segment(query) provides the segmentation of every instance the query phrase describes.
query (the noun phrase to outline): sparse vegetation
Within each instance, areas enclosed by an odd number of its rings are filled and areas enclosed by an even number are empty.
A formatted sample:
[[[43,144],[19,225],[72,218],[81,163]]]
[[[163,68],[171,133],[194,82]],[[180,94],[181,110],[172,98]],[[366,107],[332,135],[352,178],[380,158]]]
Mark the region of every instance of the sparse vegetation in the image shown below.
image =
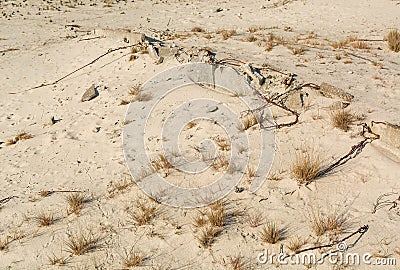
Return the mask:
[[[312,223],[311,227],[316,236],[320,236],[324,234],[329,231],[330,232],[336,235],[342,233],[346,229],[347,223],[347,217],[341,214],[339,214],[335,212],[327,216],[326,216],[322,214],[318,211],[317,212],[313,210],[312,213],[311,219]]]
[[[356,41],[356,42],[351,44],[352,47],[356,49],[367,49],[368,47],[366,42],[362,41]]]
[[[125,250],[125,253],[122,259],[122,263],[123,267],[128,268],[137,267],[142,265],[143,259],[144,259],[142,254],[135,252],[133,248],[131,248],[131,249],[129,252]]]
[[[263,223],[264,219],[263,215],[262,214],[258,212],[253,212],[255,213],[249,213],[247,218],[247,222],[250,226],[250,227],[254,228],[259,226]]]
[[[245,269],[245,262],[243,260],[243,256],[237,255],[236,256],[232,256],[228,257],[229,261],[226,263],[225,261],[225,265],[229,267],[229,269],[236,270],[241,270]]]
[[[232,36],[236,34],[236,30],[233,29],[229,30],[221,30],[216,33],[221,33],[223,41],[224,40],[226,40]]]
[[[400,32],[396,29],[394,29],[389,32],[385,38],[387,41],[389,49],[395,52],[399,52],[400,50]]]
[[[51,265],[55,265],[62,266],[66,265],[68,261],[68,257],[63,257],[65,256],[58,257],[54,254],[50,257],[48,257],[49,261],[50,266]]]
[[[25,132],[21,133],[20,133],[16,135],[13,139],[9,139],[6,143],[7,146],[15,144],[19,141],[26,140],[33,138],[34,137],[30,134]]]
[[[97,245],[98,239],[96,238],[91,230],[85,232],[82,231],[78,233],[74,234],[68,234],[68,238],[65,242],[66,247],[67,245],[67,251],[74,255],[82,255],[87,253],[95,249]]]
[[[350,128],[350,127],[354,122],[356,120],[356,116],[349,111],[343,110],[335,110],[337,111],[332,111],[331,116],[331,121],[333,126],[347,132]]]
[[[219,227],[223,227],[227,216],[226,215],[225,207],[222,201],[218,201],[216,202],[210,206],[210,210],[206,215],[210,224],[213,226]]]
[[[284,239],[285,235],[285,230],[283,229],[279,229],[276,224],[277,223],[271,222],[267,222],[263,229],[261,233],[261,240],[266,243],[274,244]]]
[[[214,242],[217,235],[221,232],[221,228],[217,227],[207,226],[207,227],[202,229],[199,237],[198,238],[200,244],[203,248],[207,248],[211,246]]]
[[[49,226],[53,224],[55,220],[53,214],[51,213],[40,212],[34,219],[40,227],[45,227]]]
[[[258,120],[256,116],[254,114],[250,113],[250,114],[245,115],[242,120],[242,125],[238,124],[240,125],[237,127],[240,131],[242,131],[246,130],[253,126],[258,124]]]
[[[205,226],[208,222],[208,221],[202,212],[199,212],[198,215],[195,216],[193,220],[193,226],[197,228]]]
[[[52,192],[48,190],[41,190],[39,193],[41,197],[48,197]]]
[[[304,149],[297,152],[295,160],[291,168],[291,172],[292,176],[296,179],[299,185],[305,184],[309,184],[311,182],[316,178],[318,173],[322,167],[322,162],[320,157],[318,153],[317,153],[312,149]]]
[[[140,226],[150,223],[156,215],[158,209],[157,204],[152,201],[140,198],[135,201],[134,206],[135,207],[134,211],[130,212],[131,218],[133,219],[134,223]]]
[[[199,27],[194,27],[193,29],[192,27],[192,32],[198,32],[196,33],[205,32],[205,31],[203,28]]]
[[[72,193],[66,197],[67,207],[67,213],[68,215],[72,213],[76,214],[74,215],[79,215],[80,211],[81,211],[86,200],[86,195],[83,193]]]
[[[2,239],[0,239],[0,251],[2,251],[6,250],[9,243],[9,239],[7,235],[6,237],[5,237]]]
[[[170,162],[167,157],[163,154],[159,154],[157,158],[151,160],[151,163],[155,171],[159,173],[164,172],[166,176],[168,176],[174,168],[174,167]]]
[[[307,244],[307,240],[299,237],[294,237],[289,240],[287,246],[293,253],[296,253],[301,250],[302,247],[306,244]]]
[[[227,169],[229,165],[229,161],[228,160],[224,155],[220,154],[219,154],[215,157],[214,161],[211,166],[212,166],[213,169],[217,171],[221,170],[225,170]]]

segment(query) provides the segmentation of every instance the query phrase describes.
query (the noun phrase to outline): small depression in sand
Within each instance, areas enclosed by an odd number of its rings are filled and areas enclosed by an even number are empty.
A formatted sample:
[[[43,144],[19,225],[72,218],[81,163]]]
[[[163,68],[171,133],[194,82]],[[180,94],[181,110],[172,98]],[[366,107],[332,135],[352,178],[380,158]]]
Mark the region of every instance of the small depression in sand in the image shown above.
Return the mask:
[[[249,109],[240,96],[223,88],[206,85],[191,84],[171,90],[161,98],[153,108],[146,124],[144,140],[147,153],[153,164],[163,156],[175,167],[166,172],[158,169],[158,174],[171,184],[184,188],[198,188],[209,185],[216,181],[226,173],[233,173],[235,169],[235,160],[239,158],[249,158],[249,166],[258,167],[257,161],[260,157],[261,148],[259,131],[257,125],[246,130],[242,130],[241,123],[241,115]],[[247,137],[247,145],[237,145],[241,157],[232,155],[232,140],[239,132],[245,132]],[[233,135],[226,127],[235,123],[235,130]],[[217,118],[224,121],[216,121]]]

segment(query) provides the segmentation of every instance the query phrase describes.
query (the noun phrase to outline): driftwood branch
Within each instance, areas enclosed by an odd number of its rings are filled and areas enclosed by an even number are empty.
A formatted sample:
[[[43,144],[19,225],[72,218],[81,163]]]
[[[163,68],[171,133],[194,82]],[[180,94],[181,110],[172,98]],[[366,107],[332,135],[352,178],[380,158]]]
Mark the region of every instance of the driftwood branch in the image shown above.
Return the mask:
[[[354,242],[356,243],[358,240],[360,238],[368,231],[369,227],[369,225],[365,225],[361,227],[360,228],[349,235],[339,240],[331,242],[331,243],[325,245],[321,245],[303,249],[295,253],[296,254],[297,254],[318,249],[325,248],[333,247],[334,246],[349,239],[355,235],[359,234],[360,235],[358,239]],[[353,245],[349,245],[348,247],[354,246],[354,243]]]
[[[6,203],[10,201],[10,200],[14,198],[18,198],[19,197],[12,195],[14,196],[11,196],[4,198],[0,200],[0,206],[1,206]]]
[[[362,129],[362,134],[365,138],[357,144],[352,146],[350,151],[335,162],[326,168],[321,170],[317,173],[316,178],[320,177],[328,173],[337,167],[342,165],[346,163],[360,154],[363,148],[369,143],[377,139],[379,139],[379,135],[372,132],[370,127],[365,123],[362,123],[363,131]],[[366,131],[367,132],[373,135],[373,137],[365,137],[365,136]]]
[[[377,198],[376,202],[373,206],[372,214],[375,214],[377,210],[378,210],[385,207],[390,205],[389,211],[397,207],[400,202],[400,195],[397,199],[393,200],[384,200],[384,198],[385,198],[392,195],[396,195],[399,193],[395,192],[389,192],[391,193],[386,193],[381,195]]]
[[[50,83],[43,83],[37,86],[27,89],[26,91],[37,89],[43,87],[54,85],[68,77],[77,72],[83,69],[88,66],[93,64],[100,59],[105,56],[113,52],[120,50],[126,49],[138,45],[138,44],[139,43],[131,45],[123,46],[116,48],[110,49],[106,52],[96,58],[90,62],[71,72],[54,81]]]

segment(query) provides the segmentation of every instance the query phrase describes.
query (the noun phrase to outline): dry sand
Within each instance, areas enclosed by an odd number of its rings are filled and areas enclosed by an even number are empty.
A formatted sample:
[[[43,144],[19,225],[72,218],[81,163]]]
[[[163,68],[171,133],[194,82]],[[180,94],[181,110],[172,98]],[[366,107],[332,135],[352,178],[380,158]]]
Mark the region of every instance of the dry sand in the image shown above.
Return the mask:
[[[328,262],[318,266],[303,265],[259,264],[256,256],[266,249],[277,254],[282,248],[289,253],[290,242],[299,237],[307,241],[303,248],[333,243],[366,225],[370,228],[348,252],[370,253],[373,261],[378,258],[395,258],[398,266],[349,265],[345,269],[400,269],[399,207],[400,183],[399,115],[400,103],[400,54],[389,50],[384,37],[390,30],[400,27],[400,2],[391,0],[345,1],[302,0],[234,1],[45,1],[0,1],[0,132],[0,269],[128,269],[126,253],[132,251],[143,259],[139,264],[146,269],[344,269]],[[202,247],[199,240],[204,228],[195,226],[195,217],[210,211],[209,207],[194,209],[173,208],[150,201],[135,183],[139,177],[132,178],[124,157],[122,132],[125,125],[136,125],[125,118],[129,102],[142,102],[128,93],[138,84],[142,84],[160,72],[187,62],[208,59],[189,55],[204,47],[214,53],[217,59],[232,58],[258,66],[271,67],[260,72],[267,81],[261,86],[248,82],[270,98],[303,83],[328,83],[354,96],[349,103],[338,95],[324,96],[309,86],[295,91],[280,103],[300,113],[298,124],[275,130],[275,156],[268,178],[255,193],[249,192],[249,177],[245,175],[238,188],[223,199],[226,214],[223,225],[209,247]],[[367,144],[355,157],[307,185],[299,185],[290,172],[298,150],[308,145],[318,152],[325,167],[340,159],[363,139],[361,122],[371,126],[371,121],[386,122],[394,125],[374,124],[373,130],[382,137]],[[137,140],[157,138],[158,123],[174,106],[191,98],[187,93],[199,93],[241,112],[237,98],[212,90],[181,89],[176,96],[167,97],[154,112],[147,135]],[[186,159],[202,160],[196,148],[203,140],[230,140],[223,129],[206,121],[200,121],[193,126],[181,126],[180,143]],[[161,41],[165,46],[159,49],[163,62],[153,59],[151,53],[132,53],[131,47],[112,52],[53,85],[30,89],[43,83],[50,83],[89,63],[110,49],[131,45],[144,37],[133,32],[146,34],[143,50],[151,43],[158,48]],[[174,184],[193,186],[208,184],[226,172],[221,168],[190,177],[175,171],[169,177]],[[312,229],[313,216],[317,212],[346,219],[343,228],[329,230],[319,237]],[[332,108],[343,105],[359,116],[346,132],[331,125]],[[277,244],[263,243],[262,229],[272,221],[287,231]],[[72,253],[68,246],[73,236],[88,233],[94,237],[82,255]],[[72,194],[85,194],[84,207],[76,214],[71,212],[65,197]],[[276,123],[290,122],[294,116],[276,106],[270,106]],[[155,207],[148,224],[140,225],[140,202],[144,202],[149,213]],[[258,153],[257,126],[247,130],[253,153]],[[82,95],[94,83],[99,96],[81,103]],[[40,226],[40,217],[43,212],[54,219],[49,226]],[[250,224],[248,216],[261,215],[260,224]],[[286,84],[289,74],[297,74],[289,89]],[[382,194],[381,201],[387,201],[374,211],[374,205]],[[151,154],[158,154],[156,144],[149,143]],[[247,165],[251,168],[257,166],[254,156]],[[328,252],[327,248],[313,250],[318,255]],[[352,244],[359,234],[355,234],[346,244]],[[22,132],[32,135],[17,137]],[[300,92],[305,100],[302,107]]]

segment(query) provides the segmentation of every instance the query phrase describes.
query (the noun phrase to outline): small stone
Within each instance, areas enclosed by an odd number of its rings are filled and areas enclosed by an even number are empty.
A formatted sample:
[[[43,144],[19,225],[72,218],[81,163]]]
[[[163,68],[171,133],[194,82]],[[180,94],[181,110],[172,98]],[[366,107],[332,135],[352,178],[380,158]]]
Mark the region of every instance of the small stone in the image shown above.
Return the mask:
[[[218,110],[218,107],[217,106],[213,106],[209,108],[208,108],[207,112],[214,112]]]
[[[216,12],[222,12],[223,10],[223,8],[218,8],[217,7]]]
[[[96,89],[95,84],[92,84],[91,87],[88,88],[83,95],[81,99],[81,103],[82,102],[88,101],[98,96],[98,91]]]
[[[244,191],[244,188],[243,187],[239,187],[235,186],[235,191],[236,193],[240,193]]]

